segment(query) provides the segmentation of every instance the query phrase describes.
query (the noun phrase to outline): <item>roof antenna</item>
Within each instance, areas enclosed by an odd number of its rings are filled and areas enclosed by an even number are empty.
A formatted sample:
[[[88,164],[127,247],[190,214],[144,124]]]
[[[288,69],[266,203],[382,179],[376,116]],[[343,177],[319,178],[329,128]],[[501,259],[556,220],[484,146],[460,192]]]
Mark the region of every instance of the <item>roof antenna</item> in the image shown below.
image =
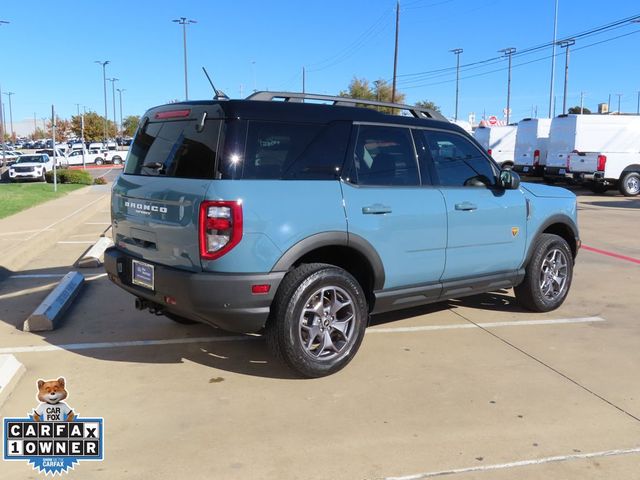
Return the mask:
[[[229,97],[223,92],[216,89],[205,67],[203,65],[202,69],[212,88],[215,94],[214,99],[215,100],[229,100]]]

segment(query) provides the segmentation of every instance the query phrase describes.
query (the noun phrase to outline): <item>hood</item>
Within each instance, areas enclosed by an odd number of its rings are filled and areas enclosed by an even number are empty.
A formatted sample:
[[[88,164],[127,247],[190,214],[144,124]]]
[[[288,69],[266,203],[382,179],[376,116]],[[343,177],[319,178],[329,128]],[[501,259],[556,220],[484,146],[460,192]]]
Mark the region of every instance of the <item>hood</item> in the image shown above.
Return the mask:
[[[14,163],[10,166],[15,167],[24,167],[22,166],[31,167],[44,167],[46,164],[38,162],[22,162],[18,163]]]
[[[565,188],[546,185],[544,184],[532,183],[524,182],[520,184],[522,188],[533,195],[537,197],[554,198],[575,198],[575,194]]]

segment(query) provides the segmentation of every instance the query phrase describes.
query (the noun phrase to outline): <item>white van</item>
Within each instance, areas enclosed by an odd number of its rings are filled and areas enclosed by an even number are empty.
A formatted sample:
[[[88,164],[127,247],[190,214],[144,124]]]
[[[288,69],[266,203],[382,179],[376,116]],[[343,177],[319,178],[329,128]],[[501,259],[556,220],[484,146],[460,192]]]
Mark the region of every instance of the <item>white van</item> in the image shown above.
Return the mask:
[[[512,125],[506,126],[480,126],[475,130],[474,137],[501,167],[508,168],[514,166],[514,155],[517,126]]]
[[[515,145],[514,170],[522,175],[531,176],[542,176],[547,158],[550,127],[551,127],[551,119],[543,118],[526,118],[518,123]]]
[[[565,176],[587,186],[596,193],[603,193],[610,187],[616,186],[624,196],[635,196],[640,194],[640,115],[571,115],[569,119],[564,119],[562,131],[566,136],[565,125],[572,125],[576,128],[571,134],[575,139],[574,143],[565,147],[567,151]]]

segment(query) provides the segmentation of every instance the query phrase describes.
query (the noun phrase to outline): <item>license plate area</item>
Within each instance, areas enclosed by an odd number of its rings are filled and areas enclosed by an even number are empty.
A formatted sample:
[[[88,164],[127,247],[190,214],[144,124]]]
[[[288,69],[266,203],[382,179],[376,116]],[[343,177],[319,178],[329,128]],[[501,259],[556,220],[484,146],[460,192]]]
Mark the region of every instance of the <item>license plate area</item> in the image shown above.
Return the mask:
[[[140,286],[154,291],[154,282],[155,278],[154,266],[147,263],[136,260],[132,260],[132,284]]]
[[[564,175],[566,173],[566,169],[563,168],[559,170],[559,174]]]

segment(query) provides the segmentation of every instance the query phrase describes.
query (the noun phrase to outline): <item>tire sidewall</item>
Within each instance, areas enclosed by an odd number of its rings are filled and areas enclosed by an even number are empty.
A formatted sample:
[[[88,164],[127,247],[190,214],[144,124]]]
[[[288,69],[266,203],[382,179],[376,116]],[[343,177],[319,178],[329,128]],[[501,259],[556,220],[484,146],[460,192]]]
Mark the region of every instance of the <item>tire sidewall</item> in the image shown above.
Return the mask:
[[[533,290],[532,293],[533,300],[540,311],[548,311],[556,309],[563,303],[567,296],[571,286],[573,274],[573,256],[569,246],[564,239],[556,235],[552,235],[548,234],[541,237],[537,244],[535,252],[531,260],[530,267],[528,272],[530,285]],[[567,272],[566,285],[562,295],[550,301],[544,297],[539,285],[539,277],[542,264],[548,253],[555,248],[561,250],[565,255],[567,262]]]
[[[629,178],[633,176],[637,177],[640,182],[640,173],[636,172],[626,172],[622,177],[620,181],[620,192],[625,196],[636,196],[640,193],[636,192],[634,193],[629,191],[627,187],[627,182]]]
[[[288,363],[305,376],[314,377],[327,375],[339,370],[348,364],[355,355],[361,343],[365,333],[368,314],[365,296],[360,285],[347,271],[334,267],[326,267],[309,275],[301,281],[290,297],[282,319],[284,323],[282,332],[284,335],[283,352]],[[354,303],[355,323],[353,336],[343,352],[335,358],[328,360],[315,360],[306,353],[299,334],[299,324],[303,309],[310,295],[323,286],[336,286],[342,288],[351,296]]]

